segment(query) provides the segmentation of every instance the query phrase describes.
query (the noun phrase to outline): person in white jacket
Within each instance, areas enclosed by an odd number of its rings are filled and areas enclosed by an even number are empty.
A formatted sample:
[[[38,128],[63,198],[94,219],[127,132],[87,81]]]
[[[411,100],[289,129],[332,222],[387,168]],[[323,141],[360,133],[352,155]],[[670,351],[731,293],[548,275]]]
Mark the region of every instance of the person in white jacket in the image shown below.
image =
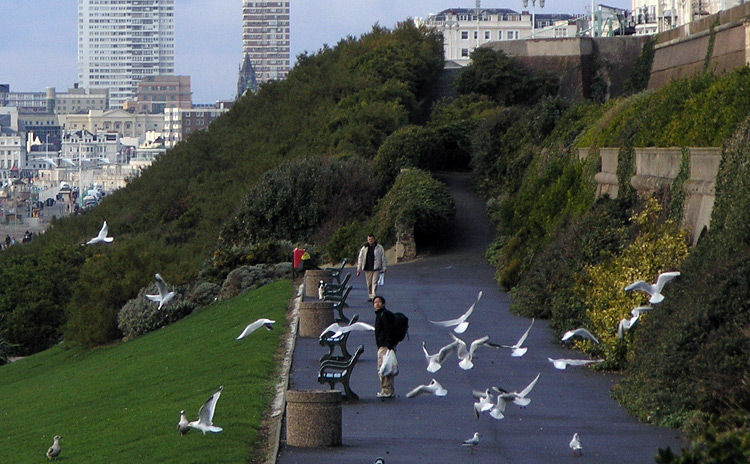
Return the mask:
[[[370,234],[367,238],[367,242],[360,250],[357,263],[357,277],[364,271],[368,290],[368,301],[372,302],[377,294],[379,274],[387,271],[387,261],[384,248],[376,240],[374,235]]]

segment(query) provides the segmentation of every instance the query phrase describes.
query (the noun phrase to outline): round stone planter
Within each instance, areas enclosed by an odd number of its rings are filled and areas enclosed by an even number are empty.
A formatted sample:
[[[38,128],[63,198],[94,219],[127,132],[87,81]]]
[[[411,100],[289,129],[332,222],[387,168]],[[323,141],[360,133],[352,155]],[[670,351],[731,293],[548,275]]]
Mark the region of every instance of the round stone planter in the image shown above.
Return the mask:
[[[306,447],[339,446],[342,442],[342,411],[341,406],[342,396],[339,390],[309,390],[305,391],[289,390],[286,392],[287,406],[286,410],[287,438],[287,444],[291,446]]]
[[[334,322],[333,301],[307,300],[302,299],[299,305],[299,330],[298,335],[301,337],[318,338],[325,329]]]
[[[304,297],[318,299],[318,292],[319,284],[321,280],[327,283],[332,283],[333,281],[332,271],[328,270],[305,270],[304,285],[305,290]]]

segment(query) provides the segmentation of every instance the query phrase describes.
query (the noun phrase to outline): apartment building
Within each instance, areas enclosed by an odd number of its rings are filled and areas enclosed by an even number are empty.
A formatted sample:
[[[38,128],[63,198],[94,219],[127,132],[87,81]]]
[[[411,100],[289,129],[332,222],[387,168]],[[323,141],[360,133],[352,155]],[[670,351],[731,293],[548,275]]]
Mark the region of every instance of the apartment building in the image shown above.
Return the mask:
[[[105,88],[109,90],[110,108],[122,108],[125,101],[135,99],[139,81],[145,77],[174,73],[174,0],[78,0],[78,83],[83,87],[92,89]]]
[[[215,106],[211,107],[198,107],[190,109],[172,108],[167,108],[164,112],[164,125],[163,134],[165,146],[169,148],[173,147],[179,142],[187,138],[190,133],[200,130],[207,129],[210,124],[219,117],[229,111],[231,105],[227,103],[219,103]]]
[[[636,35],[650,35],[665,31],[671,28],[680,26],[702,18],[742,4],[744,0],[696,0],[692,1],[672,0],[632,0],[632,16],[635,23]]]
[[[135,100],[124,103],[125,109],[132,109],[139,113],[162,114],[166,108],[175,108],[190,109],[192,105],[191,81],[189,76],[159,75],[161,76],[151,76],[145,77],[139,82]]]
[[[283,80],[287,75],[290,68],[290,1],[259,1],[243,0],[243,61],[249,58],[257,83],[261,84],[270,80]]]

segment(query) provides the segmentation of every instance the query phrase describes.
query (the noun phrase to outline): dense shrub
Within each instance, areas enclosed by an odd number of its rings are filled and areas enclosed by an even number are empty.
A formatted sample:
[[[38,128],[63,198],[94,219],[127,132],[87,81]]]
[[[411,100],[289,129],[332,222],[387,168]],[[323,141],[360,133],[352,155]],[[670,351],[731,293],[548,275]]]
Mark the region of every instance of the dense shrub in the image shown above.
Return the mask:
[[[364,222],[355,221],[342,227],[336,231],[327,246],[327,252],[332,261],[335,262],[346,259],[351,263],[356,262],[359,249],[365,242],[365,238],[375,231],[370,231],[370,221]]]
[[[186,295],[186,299],[198,307],[206,306],[212,303],[216,300],[221,289],[221,285],[210,282],[200,282],[193,287]]]
[[[242,266],[255,265],[263,263],[278,263],[291,261],[295,244],[285,240],[265,240],[260,242],[223,246],[221,241],[211,258],[201,271],[200,278],[214,284],[220,284],[232,270]],[[314,249],[314,245],[297,243],[312,253]]]
[[[197,306],[182,296],[182,292],[178,292],[169,303],[158,309],[158,304],[146,298],[145,294],[157,294],[156,286],[153,284],[139,292],[137,297],[128,301],[119,312],[117,318],[118,329],[122,332],[124,340],[132,339],[163,327],[183,318],[193,312]]]

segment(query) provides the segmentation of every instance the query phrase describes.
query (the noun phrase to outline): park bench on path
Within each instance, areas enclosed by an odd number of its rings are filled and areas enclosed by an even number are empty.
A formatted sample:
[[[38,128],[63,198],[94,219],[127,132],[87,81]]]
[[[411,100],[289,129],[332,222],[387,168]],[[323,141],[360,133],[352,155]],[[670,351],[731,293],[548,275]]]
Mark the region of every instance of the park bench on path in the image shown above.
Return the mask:
[[[333,309],[338,312],[338,318],[336,318],[336,322],[348,322],[349,320],[343,313],[343,307],[348,306],[346,303],[346,300],[352,289],[351,285],[346,287],[346,288],[341,296],[331,295],[325,295],[323,301],[333,301]]]
[[[320,358],[320,362],[330,359],[335,360],[345,361],[349,360],[352,356],[347,350],[346,343],[351,332],[346,332],[337,337],[330,336],[334,333],[329,331],[320,335],[319,342],[321,346],[328,346],[330,352],[325,354]],[[358,314],[354,314],[349,323],[350,325],[356,322],[359,316]],[[340,355],[334,355],[334,351],[337,346],[339,347],[342,354]]]
[[[359,345],[353,356],[347,361],[342,361],[330,359],[324,361],[320,364],[320,368],[318,374],[318,383],[329,383],[330,389],[334,389],[335,383],[341,383],[344,390],[343,395],[343,401],[357,401],[360,397],[350,389],[350,380],[351,374],[358,360],[364,351],[364,345]]]
[[[329,267],[325,268],[325,270],[332,271],[332,276],[340,285],[341,281],[341,273],[347,262],[347,259],[344,259],[342,263],[339,267]]]
[[[331,283],[324,283],[324,290],[323,292],[324,296],[330,295],[333,296],[341,296],[343,293],[351,277],[351,273],[347,273],[346,277],[344,279],[341,283],[337,284]]]

